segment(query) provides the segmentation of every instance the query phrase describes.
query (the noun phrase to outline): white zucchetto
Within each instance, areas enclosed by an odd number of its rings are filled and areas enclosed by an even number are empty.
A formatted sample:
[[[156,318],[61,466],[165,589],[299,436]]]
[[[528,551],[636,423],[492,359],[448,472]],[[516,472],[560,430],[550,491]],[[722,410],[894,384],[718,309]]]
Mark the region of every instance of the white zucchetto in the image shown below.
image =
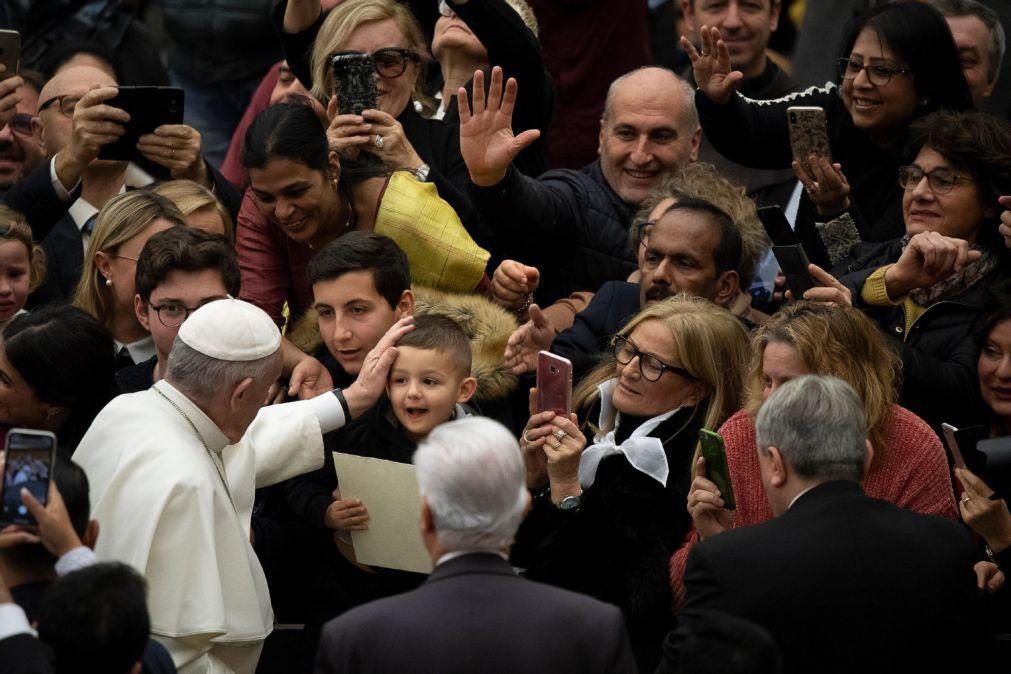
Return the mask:
[[[276,352],[281,345],[281,335],[273,320],[262,310],[249,302],[227,298],[208,303],[194,311],[179,329],[178,336],[187,346],[211,358],[233,362],[258,360]]]

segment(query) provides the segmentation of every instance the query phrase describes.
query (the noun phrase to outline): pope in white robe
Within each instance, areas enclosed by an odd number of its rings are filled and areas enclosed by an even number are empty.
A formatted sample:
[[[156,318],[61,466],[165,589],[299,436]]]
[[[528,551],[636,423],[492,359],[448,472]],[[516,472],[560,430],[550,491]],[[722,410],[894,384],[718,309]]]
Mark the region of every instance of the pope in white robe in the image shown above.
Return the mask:
[[[153,637],[167,647],[180,673],[254,672],[263,642],[272,630],[273,618],[265,576],[249,540],[254,490],[321,467],[323,460],[322,434],[343,425],[351,413],[358,414],[376,401],[396,352],[388,347],[409,328],[404,321],[395,325],[368,358],[358,381],[343,393],[326,393],[313,399],[260,408],[266,389],[280,371],[279,332],[266,314],[246,303],[226,298],[197,309],[180,329],[164,379],[147,391],[116,397],[98,416],[73,456],[89,477],[93,517],[100,521],[101,533],[95,551],[100,559],[127,562],[146,577],[149,588],[148,602]],[[245,395],[260,398],[235,401],[240,390],[214,392],[215,400],[207,399],[208,381],[181,381],[206,375],[208,371],[173,371],[173,355],[192,353],[231,363],[277,357],[276,370],[268,367],[260,382],[246,379]],[[186,395],[189,389],[205,392],[203,396]]]

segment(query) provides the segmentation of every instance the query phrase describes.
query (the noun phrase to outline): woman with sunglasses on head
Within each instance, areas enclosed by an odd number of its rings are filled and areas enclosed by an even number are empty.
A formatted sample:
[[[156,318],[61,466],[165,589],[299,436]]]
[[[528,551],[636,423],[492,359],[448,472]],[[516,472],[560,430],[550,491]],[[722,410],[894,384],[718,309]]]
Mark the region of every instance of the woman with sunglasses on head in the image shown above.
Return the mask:
[[[898,169],[898,183],[903,189],[902,209],[905,226],[905,236],[881,244],[863,244],[837,283],[807,291],[805,298],[854,305],[864,311],[890,338],[901,357],[903,369],[900,403],[936,427],[946,421],[958,427],[980,423],[983,409],[976,369],[979,347],[974,336],[983,318],[983,297],[988,287],[1006,274],[1008,252],[999,233],[999,195],[1011,190],[1011,123],[978,112],[937,112],[910,127],[910,163]]]
[[[905,162],[902,152],[910,123],[938,109],[972,110],[972,102],[952,35],[942,14],[919,1],[881,4],[860,18],[849,30],[839,60],[839,81],[771,101],[750,101],[736,92],[742,73],[730,71],[729,53],[717,29],[701,29],[701,53],[682,37],[682,43],[692,60],[699,89],[696,99],[704,132],[717,150],[734,161],[755,168],[774,169],[789,168],[793,161],[786,109],[792,106],[816,106],[825,109],[833,166],[826,157],[814,160],[813,177],[800,172],[805,188],[797,218],[797,231],[811,261],[828,268],[833,248],[847,248],[845,242],[857,235],[864,240],[880,242],[902,235],[901,190],[894,182],[895,170]],[[813,224],[848,209],[853,217],[843,243],[834,238],[825,241]]]
[[[585,593],[622,607],[641,671],[652,671],[658,662],[661,644],[672,620],[670,587],[667,578],[668,561],[691,527],[684,504],[688,494],[692,461],[701,428],[715,429],[740,405],[742,368],[747,356],[747,335],[739,320],[726,310],[699,298],[680,295],[650,305],[629,322],[614,339],[612,352],[576,388],[572,407],[580,412],[566,417],[549,411],[532,414],[520,440],[527,461],[527,484],[534,496],[532,512],[521,527],[513,551],[513,564],[526,569],[530,578]]]
[[[755,418],[764,400],[779,387],[792,379],[809,374],[838,377],[852,386],[862,400],[874,455],[862,484],[866,493],[916,512],[957,519],[958,515],[951,485],[946,455],[938,437],[922,419],[896,403],[897,381],[901,371],[897,357],[873,322],[856,309],[827,306],[811,302],[798,302],[787,307],[757,329],[752,338],[753,351],[751,368],[745,379],[744,408],[729,418],[718,431],[724,439],[736,509],[728,510],[718,489],[707,477],[705,461],[699,458],[687,505],[695,529],[671,560],[671,581],[677,601],[683,600],[683,578],[687,557],[694,544],[728,529],[758,524],[773,517],[762,483],[755,436]]]

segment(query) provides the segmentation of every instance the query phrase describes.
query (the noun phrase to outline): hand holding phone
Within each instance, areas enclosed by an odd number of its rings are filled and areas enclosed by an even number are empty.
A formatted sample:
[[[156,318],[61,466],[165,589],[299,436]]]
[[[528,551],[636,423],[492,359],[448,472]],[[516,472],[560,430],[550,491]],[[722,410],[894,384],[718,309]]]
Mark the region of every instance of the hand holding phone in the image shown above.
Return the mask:
[[[572,364],[569,360],[546,351],[542,351],[538,353],[537,376],[537,412],[552,411],[559,415],[567,417],[571,412],[572,380]]]
[[[802,245],[782,210],[779,206],[768,206],[757,209],[758,215],[772,243],[772,251],[786,278],[787,285],[792,292],[794,299],[801,299],[806,291],[818,285],[811,276],[808,268],[810,263]]]
[[[18,428],[8,430],[6,438],[6,446],[3,480],[0,491],[0,523],[31,526],[38,524],[21,498],[21,490],[26,488],[34,498],[43,505],[47,504],[56,451],[56,437],[52,432]]]
[[[809,162],[809,158],[812,154],[824,159],[831,164],[831,153],[828,135],[827,121],[824,109],[820,107],[798,106],[792,106],[787,109],[787,115],[789,130],[791,149],[794,158],[809,176],[814,175],[813,169]]]
[[[337,97],[338,111],[341,115],[361,115],[364,109],[378,109],[375,61],[371,54],[351,51],[332,53],[330,60],[334,83],[334,93]]]
[[[699,443],[701,456],[705,459],[706,478],[716,486],[724,503],[724,507],[729,510],[736,510],[736,503],[723,439],[718,433],[702,428],[699,433]]]
[[[159,126],[183,124],[184,106],[184,93],[181,88],[148,86],[119,86],[116,96],[106,101],[107,105],[125,111],[129,116],[129,120],[124,124],[125,132],[115,141],[102,145],[97,158],[110,160],[129,161],[140,159],[142,155],[137,146],[141,136],[152,134]]]
[[[0,80],[4,80],[19,74],[20,56],[20,35],[18,31],[14,30],[0,30],[0,61],[4,66],[4,70],[0,75]]]

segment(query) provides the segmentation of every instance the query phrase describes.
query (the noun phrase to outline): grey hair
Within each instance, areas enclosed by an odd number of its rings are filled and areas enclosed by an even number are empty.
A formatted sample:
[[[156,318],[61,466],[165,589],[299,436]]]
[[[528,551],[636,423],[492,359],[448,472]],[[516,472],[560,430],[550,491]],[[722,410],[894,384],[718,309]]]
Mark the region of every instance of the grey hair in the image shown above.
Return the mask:
[[[517,441],[504,426],[490,419],[479,417],[470,417],[438,425],[420,445],[413,458],[421,495],[426,499],[433,518],[439,545],[448,551],[467,549],[501,549],[510,546],[524,514],[529,498],[525,485],[525,463]]]
[[[960,17],[973,16],[979,19],[988,30],[990,37],[990,57],[989,70],[987,74],[990,83],[997,82],[1006,49],[1006,35],[1000,18],[994,10],[975,0],[928,0],[928,3],[946,17]]]
[[[699,115],[695,103],[695,91],[691,84],[674,72],[666,68],[650,65],[652,66],[642,66],[620,76],[611,83],[607,92],[601,121],[602,125],[609,117],[612,111],[613,98],[616,94],[618,88],[624,81],[642,71],[651,69],[660,70],[669,74],[676,80],[678,87],[685,99],[686,118],[684,122],[687,126],[689,134],[694,134],[700,127]]]
[[[851,386],[839,378],[828,376],[807,375],[793,379],[775,390],[761,407],[756,419],[756,433],[759,451],[766,454],[769,447],[776,447],[794,472],[803,478],[861,480],[867,451],[867,428],[862,403]]]
[[[174,341],[168,360],[165,377],[170,379],[172,384],[189,397],[199,401],[209,400],[222,391],[230,391],[239,383],[248,377],[258,382],[271,373],[280,357],[280,351],[259,359],[247,361],[227,361],[208,356],[192,348],[177,336]]]

